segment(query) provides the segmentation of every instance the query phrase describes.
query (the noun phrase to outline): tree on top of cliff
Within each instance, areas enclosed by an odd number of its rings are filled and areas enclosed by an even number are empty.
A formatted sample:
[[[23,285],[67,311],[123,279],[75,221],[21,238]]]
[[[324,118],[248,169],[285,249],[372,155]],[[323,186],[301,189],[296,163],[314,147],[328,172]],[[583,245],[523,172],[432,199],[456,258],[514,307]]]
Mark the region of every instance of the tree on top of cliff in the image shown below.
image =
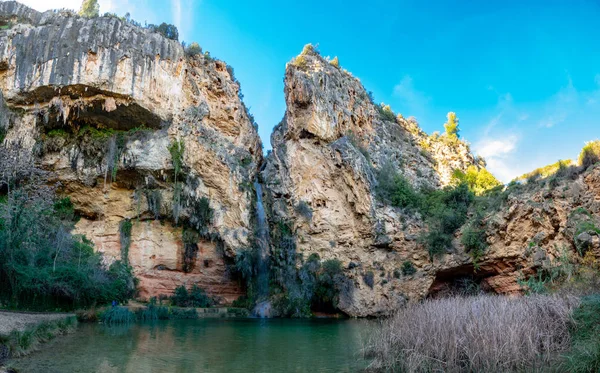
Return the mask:
[[[148,25],[148,28],[153,31],[159,33],[165,37],[169,39],[175,40],[178,41],[179,34],[176,26],[171,24],[167,24],[164,22],[157,26],[153,24]]]
[[[98,17],[99,15],[99,7],[98,0],[83,0],[81,7],[79,11],[79,15],[90,18]]]
[[[454,112],[449,112],[447,115],[447,121],[444,125],[445,130],[447,135],[450,137],[458,138],[459,136],[459,120]]]

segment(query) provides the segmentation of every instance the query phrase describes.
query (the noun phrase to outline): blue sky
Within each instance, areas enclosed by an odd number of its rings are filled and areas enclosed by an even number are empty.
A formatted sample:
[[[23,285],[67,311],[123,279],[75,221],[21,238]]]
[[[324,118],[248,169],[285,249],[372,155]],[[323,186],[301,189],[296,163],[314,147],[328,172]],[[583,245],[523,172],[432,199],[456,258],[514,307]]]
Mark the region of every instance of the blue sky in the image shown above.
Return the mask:
[[[424,130],[430,133],[442,129],[447,111],[455,111],[460,119],[461,136],[471,142],[473,152],[487,157],[489,169],[504,181],[559,159],[575,158],[586,141],[600,138],[600,1],[510,1],[474,2],[372,1],[368,2],[307,0],[302,1],[142,0],[99,0],[102,12],[130,13],[138,21],[152,23],[169,22],[179,26],[181,40],[198,42],[204,49],[233,66],[242,86],[246,101],[259,124],[259,132],[267,149],[272,128],[281,120],[285,111],[283,84],[285,63],[299,53],[305,43],[317,44],[323,56],[338,56],[342,66],[361,79],[366,88],[374,92],[375,99],[386,103],[406,117],[415,116]],[[80,0],[21,0],[39,10],[60,7],[79,8]]]

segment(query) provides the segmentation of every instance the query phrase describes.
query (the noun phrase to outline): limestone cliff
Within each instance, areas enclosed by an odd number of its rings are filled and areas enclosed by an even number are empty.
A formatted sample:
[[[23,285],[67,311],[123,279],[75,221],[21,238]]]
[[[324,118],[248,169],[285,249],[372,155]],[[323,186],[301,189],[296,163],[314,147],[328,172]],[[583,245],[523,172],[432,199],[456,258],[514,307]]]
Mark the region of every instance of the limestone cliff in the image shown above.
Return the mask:
[[[482,165],[464,142],[445,136],[427,136],[413,119],[396,116],[386,107],[375,104],[358,79],[309,47],[285,67],[286,114],[271,136],[273,150],[264,161],[256,126],[240,98],[240,87],[229,66],[202,53],[189,55],[179,43],[115,17],[83,18],[68,12],[38,12],[12,1],[0,2],[0,136],[5,148],[17,148],[23,157],[33,155],[60,185],[60,192],[71,199],[80,218],[75,229],[92,240],[108,261],[127,260],[139,279],[139,298],[170,294],[178,285],[198,285],[227,304],[245,292],[229,271],[238,251],[256,245],[256,178],[264,184],[263,195],[274,250],[285,232],[287,247],[296,251],[286,259],[298,266],[296,253],[305,259],[316,253],[322,259],[337,259],[342,263],[348,287],[340,294],[339,309],[351,316],[387,315],[406,302],[437,294],[465,276],[476,279],[488,292],[515,293],[522,289],[517,280],[549,266],[560,256],[583,250],[600,259],[600,229],[581,229],[600,226],[600,167],[592,167],[546,182],[508,188],[482,218],[488,247],[476,263],[461,245],[461,229],[457,230],[446,253],[432,259],[418,237],[429,229],[421,213],[390,206],[377,196],[381,172],[399,172],[417,189],[439,189],[449,184],[454,171]],[[414,268],[401,270],[408,261]]]
[[[522,288],[517,281],[541,270],[550,268],[566,256],[570,262],[600,261],[600,212],[600,164],[562,177],[552,177],[530,184],[509,188],[506,201],[498,211],[486,217],[487,240],[490,245],[486,255],[482,259],[481,268],[478,275],[484,278],[483,285],[500,294],[520,293]],[[455,267],[447,273],[457,273],[466,268],[453,265],[450,266]],[[576,166],[571,167],[577,171]]]
[[[197,283],[212,294],[231,301],[243,292],[226,271],[225,258],[248,244],[253,233],[252,222],[254,192],[251,185],[262,158],[261,144],[254,125],[239,97],[240,87],[227,65],[206,55],[186,56],[182,44],[114,17],[85,18],[66,12],[38,12],[15,2],[0,2],[0,20],[4,26],[0,33],[0,87],[3,98],[3,126],[7,128],[5,143],[36,155],[47,169],[54,171],[63,193],[70,197],[81,217],[76,230],[91,239],[110,261],[123,255],[118,225],[125,219],[132,219],[133,223],[128,259],[140,281],[141,298],[172,292],[177,285]],[[201,232],[190,242],[182,242],[182,222]],[[183,270],[186,245],[191,245],[196,253],[187,274]],[[208,214],[209,218],[200,220],[199,215]]]
[[[474,157],[465,143],[438,136],[427,136],[414,120],[392,115],[384,108],[374,104],[358,79],[326,60],[309,47],[287,65],[285,76],[285,95],[287,108],[284,119],[275,129],[271,138],[273,149],[260,174],[266,184],[267,198],[273,233],[283,223],[290,225],[297,252],[305,259],[316,252],[321,259],[338,259],[343,263],[345,275],[351,280],[351,289],[341,293],[340,309],[351,316],[386,315],[407,301],[432,296],[466,278],[479,284],[484,290],[502,294],[518,293],[524,289],[518,282],[551,265],[563,253],[576,257],[575,243],[578,239],[589,246],[596,257],[600,257],[599,238],[593,231],[575,234],[582,215],[573,212],[580,210],[598,226],[600,186],[600,168],[574,172],[571,178],[557,179],[550,183],[511,187],[497,196],[493,208],[486,210],[483,220],[488,248],[476,264],[461,244],[461,228],[455,232],[452,244],[444,254],[432,259],[419,237],[429,229],[420,213],[386,205],[377,197],[378,173],[389,163],[416,187],[439,188],[449,183],[453,170],[464,170],[473,165],[480,167],[483,161]],[[411,262],[416,271],[401,271],[405,262]]]
[[[434,141],[421,131],[415,121],[383,114],[383,109],[374,104],[359,80],[337,66],[330,63],[309,47],[285,68],[285,95],[287,108],[284,119],[275,129],[271,138],[273,149],[262,172],[262,178],[267,186],[272,222],[285,221],[292,225],[298,251],[306,257],[315,252],[323,259],[339,259],[347,268],[346,274],[353,279],[354,290],[350,296],[341,298],[341,309],[350,315],[363,316],[389,313],[408,299],[424,294],[431,283],[422,279],[424,272],[412,278],[395,278],[392,274],[407,260],[425,261],[427,254],[416,242],[416,234],[423,229],[423,221],[406,214],[401,210],[385,206],[376,199],[376,172],[389,163],[415,185],[437,188],[448,183],[453,169],[464,170],[475,161],[465,144],[458,142],[452,150],[441,141]],[[364,276],[376,277],[373,287],[363,281]]]

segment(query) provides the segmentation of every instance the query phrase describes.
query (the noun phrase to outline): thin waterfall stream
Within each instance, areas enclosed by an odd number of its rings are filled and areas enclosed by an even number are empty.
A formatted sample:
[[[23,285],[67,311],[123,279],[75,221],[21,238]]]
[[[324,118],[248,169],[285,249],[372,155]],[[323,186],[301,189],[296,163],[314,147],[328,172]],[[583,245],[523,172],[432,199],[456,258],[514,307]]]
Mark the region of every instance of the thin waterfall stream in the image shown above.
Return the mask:
[[[269,317],[270,313],[271,305],[268,300],[269,290],[269,267],[268,263],[269,257],[269,228],[262,197],[262,185],[256,180],[254,184],[257,200],[256,204],[257,218],[257,223],[256,242],[258,253],[257,273],[258,297],[259,302],[253,312],[255,316],[262,317]]]

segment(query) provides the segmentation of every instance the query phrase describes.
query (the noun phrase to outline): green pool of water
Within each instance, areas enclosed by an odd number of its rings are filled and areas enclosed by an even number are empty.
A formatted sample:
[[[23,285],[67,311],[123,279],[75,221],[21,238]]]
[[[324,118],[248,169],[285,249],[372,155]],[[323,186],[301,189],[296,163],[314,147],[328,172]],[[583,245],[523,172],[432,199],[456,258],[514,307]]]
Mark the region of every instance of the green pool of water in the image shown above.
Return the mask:
[[[133,324],[129,326],[109,327],[97,324],[81,324],[75,333],[56,339],[28,357],[12,361],[11,365],[21,372],[103,372],[276,372],[360,372],[366,365],[360,350],[374,323],[364,320],[210,319],[159,322],[151,324]]]

